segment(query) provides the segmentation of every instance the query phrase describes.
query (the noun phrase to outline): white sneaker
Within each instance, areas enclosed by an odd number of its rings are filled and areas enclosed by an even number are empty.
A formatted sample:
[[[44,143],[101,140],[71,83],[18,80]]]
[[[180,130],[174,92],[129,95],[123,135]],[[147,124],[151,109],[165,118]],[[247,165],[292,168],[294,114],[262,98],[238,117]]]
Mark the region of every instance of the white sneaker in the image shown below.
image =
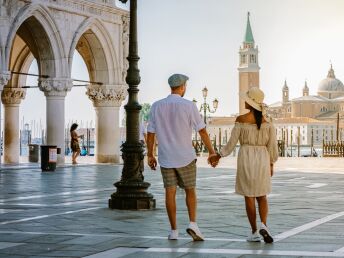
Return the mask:
[[[259,231],[260,234],[263,238],[265,243],[273,243],[273,240],[272,235],[269,231],[267,227],[267,226],[262,223]]]
[[[190,222],[190,223],[187,229],[186,228],[186,232],[193,238],[193,241],[204,241],[204,237],[200,231],[198,227],[196,222]]]
[[[259,242],[261,241],[261,237],[258,232],[258,230],[257,230],[253,233],[252,233],[248,236],[246,240],[249,242]]]
[[[178,230],[171,230],[168,236],[168,240],[177,240],[179,235],[179,234]]]

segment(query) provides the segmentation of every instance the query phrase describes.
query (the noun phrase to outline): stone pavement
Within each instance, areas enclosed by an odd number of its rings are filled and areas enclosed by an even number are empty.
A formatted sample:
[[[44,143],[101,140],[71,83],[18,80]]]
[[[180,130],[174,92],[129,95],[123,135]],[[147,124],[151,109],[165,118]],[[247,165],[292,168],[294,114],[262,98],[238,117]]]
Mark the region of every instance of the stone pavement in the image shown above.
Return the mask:
[[[160,172],[152,172],[146,168],[145,173],[146,180],[152,184],[149,190],[157,199],[157,209],[153,211],[128,211],[108,210],[107,200],[115,189],[111,184],[120,178],[122,166],[86,164],[78,166],[64,166],[53,172],[42,173],[37,166],[21,166],[3,169],[0,173],[0,257],[86,257],[90,258],[125,257],[293,257],[344,257],[344,174],[344,159],[327,160],[311,159],[282,159],[273,178],[273,192],[270,196],[270,212],[269,225],[276,241],[274,244],[248,243],[244,240],[249,232],[249,225],[245,214],[243,198],[234,194],[235,172],[235,159],[226,159],[219,168],[214,169],[205,167],[206,161],[201,158],[198,163],[202,166],[198,171],[198,223],[206,238],[204,242],[193,243],[184,230],[188,223],[183,191],[178,190],[178,216],[180,240],[169,242],[166,238],[169,227],[164,207],[163,190]]]

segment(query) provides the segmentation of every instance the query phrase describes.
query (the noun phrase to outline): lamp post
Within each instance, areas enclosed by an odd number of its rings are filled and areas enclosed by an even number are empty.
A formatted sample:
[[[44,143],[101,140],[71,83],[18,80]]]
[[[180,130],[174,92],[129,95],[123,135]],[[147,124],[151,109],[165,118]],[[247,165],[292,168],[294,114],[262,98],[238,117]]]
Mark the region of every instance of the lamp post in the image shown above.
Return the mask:
[[[199,112],[202,112],[203,110],[204,123],[207,124],[207,118],[206,120],[207,114],[207,112],[211,113],[215,113],[218,107],[218,105],[219,101],[215,98],[213,101],[213,106],[214,110],[211,110],[209,105],[206,100],[208,94],[208,90],[205,86],[202,90],[202,93],[204,100],[200,107]],[[197,132],[195,132],[195,137],[196,147],[198,142],[197,137]],[[197,105],[197,100],[195,99],[193,99],[194,104]],[[197,148],[195,148],[197,154],[199,153],[199,149]],[[201,148],[200,148],[202,151],[202,141],[201,144]]]
[[[206,125],[207,123],[206,118],[207,114],[207,110],[210,113],[215,113],[218,107],[218,105],[219,101],[215,98],[213,101],[213,106],[214,110],[211,110],[209,105],[206,100],[208,94],[208,90],[205,86],[202,90],[203,98],[204,98],[204,102],[201,106],[199,111],[202,112],[203,110],[204,122]],[[197,104],[197,100],[193,99],[193,101],[196,105]]]
[[[117,189],[117,191],[110,196],[109,203],[109,208],[113,209],[132,210],[140,210],[155,209],[155,200],[152,194],[148,193],[147,190],[150,185],[149,183],[144,181],[143,173],[144,169],[144,165],[143,161],[144,157],[144,151],[142,143],[139,140],[139,114],[142,107],[139,105],[137,96],[139,91],[138,86],[140,82],[140,78],[138,66],[138,62],[139,58],[138,54],[137,33],[137,0],[130,0],[130,21],[129,44],[129,54],[127,58],[129,65],[127,72],[126,82],[129,86],[128,92],[129,94],[128,102],[125,106],[126,114],[126,142],[121,146],[122,156],[124,162],[121,179],[114,184]],[[123,3],[125,3],[129,0],[119,0]]]

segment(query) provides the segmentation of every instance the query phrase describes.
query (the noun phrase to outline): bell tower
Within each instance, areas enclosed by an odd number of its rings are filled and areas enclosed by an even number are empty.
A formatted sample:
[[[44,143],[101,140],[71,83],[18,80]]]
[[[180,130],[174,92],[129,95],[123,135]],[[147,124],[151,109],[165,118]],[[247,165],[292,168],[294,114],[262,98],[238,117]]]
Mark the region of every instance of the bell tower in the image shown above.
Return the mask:
[[[307,81],[305,81],[305,84],[303,90],[303,96],[309,96],[309,87],[308,89]]]
[[[289,102],[289,88],[285,79],[284,85],[282,91],[282,100],[283,104],[285,104]]]
[[[260,68],[258,64],[258,48],[255,44],[251,27],[250,22],[250,14],[248,11],[247,16],[247,23],[245,36],[243,44],[240,48],[239,53],[240,60],[238,69],[239,73],[239,93],[243,92],[247,92],[249,88],[254,87],[254,86],[259,87],[259,72]],[[241,99],[239,99],[239,113],[242,114],[246,113],[248,110],[245,109],[245,102]]]

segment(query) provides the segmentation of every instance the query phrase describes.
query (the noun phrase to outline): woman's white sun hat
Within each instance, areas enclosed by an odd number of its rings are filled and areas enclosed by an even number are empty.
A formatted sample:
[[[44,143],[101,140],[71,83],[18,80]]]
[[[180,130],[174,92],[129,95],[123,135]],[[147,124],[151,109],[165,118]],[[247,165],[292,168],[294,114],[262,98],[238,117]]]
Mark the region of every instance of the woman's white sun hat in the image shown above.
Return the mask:
[[[240,93],[240,97],[248,104],[255,109],[259,111],[262,111],[262,107],[265,95],[264,96],[264,92],[257,87],[252,87],[246,92],[242,92]]]
[[[264,103],[263,103],[265,95],[264,96],[264,92],[257,87],[252,87],[246,92],[242,92],[240,93],[240,97],[249,105],[253,108],[257,110],[262,112],[262,114],[266,120],[268,120],[267,109],[268,108],[266,104]]]

